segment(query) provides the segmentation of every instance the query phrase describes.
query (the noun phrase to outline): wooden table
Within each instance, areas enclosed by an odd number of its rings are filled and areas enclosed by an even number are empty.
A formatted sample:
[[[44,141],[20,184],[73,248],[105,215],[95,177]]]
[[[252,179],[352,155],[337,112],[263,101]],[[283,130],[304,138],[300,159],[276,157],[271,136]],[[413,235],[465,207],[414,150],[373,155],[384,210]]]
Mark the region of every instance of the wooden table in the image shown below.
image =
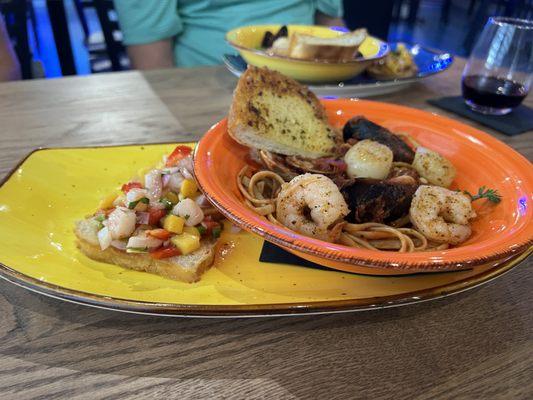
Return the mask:
[[[43,297],[0,281],[0,399],[110,398],[333,398],[368,399],[372,398],[427,399],[471,398],[526,399],[533,395],[533,277],[531,260],[485,287],[441,300],[388,310],[326,316],[258,319],[175,319],[131,315],[79,306]],[[68,146],[189,140],[199,138],[208,127],[226,114],[236,80],[221,67],[182,70],[178,69],[145,73],[131,72],[43,81],[0,84],[0,175],[5,174],[25,153],[38,146]],[[438,96],[458,94],[462,62],[458,61],[451,70],[409,90],[377,99],[412,106],[447,115],[444,111],[429,106],[425,101]],[[533,159],[533,131],[512,138],[490,132],[529,158]]]

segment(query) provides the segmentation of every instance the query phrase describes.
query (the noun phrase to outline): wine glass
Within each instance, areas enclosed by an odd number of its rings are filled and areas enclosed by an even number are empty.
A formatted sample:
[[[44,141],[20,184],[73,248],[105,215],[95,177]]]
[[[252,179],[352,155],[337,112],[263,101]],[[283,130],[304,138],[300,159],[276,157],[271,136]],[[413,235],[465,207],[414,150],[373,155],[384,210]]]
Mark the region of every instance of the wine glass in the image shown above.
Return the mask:
[[[477,42],[463,71],[462,84],[462,91],[465,102],[472,110],[486,114],[495,115],[503,115],[510,112],[521,103],[527,95],[533,79],[533,21],[521,19],[502,17],[491,17],[486,24]]]

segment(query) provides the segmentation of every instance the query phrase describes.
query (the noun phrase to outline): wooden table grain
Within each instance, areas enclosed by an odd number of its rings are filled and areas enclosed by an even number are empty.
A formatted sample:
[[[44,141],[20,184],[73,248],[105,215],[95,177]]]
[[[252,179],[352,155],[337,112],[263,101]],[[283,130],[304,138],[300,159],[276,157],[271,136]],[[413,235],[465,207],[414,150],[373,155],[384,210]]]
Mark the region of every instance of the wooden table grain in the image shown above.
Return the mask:
[[[282,399],[525,399],[533,396],[533,279],[530,260],[499,279],[483,287],[445,299],[393,309],[336,315],[257,319],[187,319],[138,316],[90,308],[46,298],[0,281],[0,399],[117,399],[174,398],[178,399],[255,398]],[[0,84],[0,175],[4,175],[21,157],[36,147],[162,142],[196,139],[227,112],[235,79],[220,66],[194,69],[117,73],[43,81],[32,81]],[[376,98],[462,119],[428,105],[426,99],[459,93],[461,59],[449,71],[400,93]],[[509,138],[469,121],[464,121],[496,136],[533,160],[533,132]],[[525,101],[533,106],[531,97]]]

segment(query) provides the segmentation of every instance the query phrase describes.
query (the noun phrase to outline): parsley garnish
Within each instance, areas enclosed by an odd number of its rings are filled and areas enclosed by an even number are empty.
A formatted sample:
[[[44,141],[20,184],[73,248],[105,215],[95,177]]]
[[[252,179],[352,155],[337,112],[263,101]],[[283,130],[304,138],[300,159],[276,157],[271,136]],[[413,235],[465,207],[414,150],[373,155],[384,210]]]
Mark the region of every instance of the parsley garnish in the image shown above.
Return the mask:
[[[166,198],[162,198],[160,201],[165,207],[166,210],[171,210],[173,208],[173,204],[170,200]]]
[[[491,202],[497,204],[501,201],[501,196],[496,189],[487,189],[486,186],[481,186],[483,187],[480,187],[477,194],[473,195],[467,191],[463,191],[463,193],[467,194],[471,199],[473,201],[480,199],[485,198]]]
[[[137,204],[141,203],[145,204],[149,204],[149,199],[145,197],[142,198],[136,201],[131,202],[128,204],[128,208],[130,209],[134,209],[137,205]]]

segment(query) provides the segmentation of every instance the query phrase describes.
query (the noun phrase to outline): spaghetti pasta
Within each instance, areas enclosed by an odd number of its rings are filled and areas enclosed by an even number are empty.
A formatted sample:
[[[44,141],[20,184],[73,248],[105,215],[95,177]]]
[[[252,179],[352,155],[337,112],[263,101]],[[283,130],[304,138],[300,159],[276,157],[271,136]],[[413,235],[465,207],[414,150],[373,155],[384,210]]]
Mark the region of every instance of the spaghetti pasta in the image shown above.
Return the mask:
[[[347,246],[366,249],[405,252],[414,252],[430,250],[440,250],[448,247],[428,242],[424,235],[412,227],[407,227],[410,223],[409,216],[404,216],[389,225],[373,222],[359,224],[345,223],[336,225],[342,229],[338,242]],[[266,217],[269,221],[278,225],[282,225],[276,218],[276,198],[285,182],[281,176],[272,171],[264,170],[252,173],[250,167],[246,166],[241,169],[237,177],[237,185],[246,205],[255,212]]]

